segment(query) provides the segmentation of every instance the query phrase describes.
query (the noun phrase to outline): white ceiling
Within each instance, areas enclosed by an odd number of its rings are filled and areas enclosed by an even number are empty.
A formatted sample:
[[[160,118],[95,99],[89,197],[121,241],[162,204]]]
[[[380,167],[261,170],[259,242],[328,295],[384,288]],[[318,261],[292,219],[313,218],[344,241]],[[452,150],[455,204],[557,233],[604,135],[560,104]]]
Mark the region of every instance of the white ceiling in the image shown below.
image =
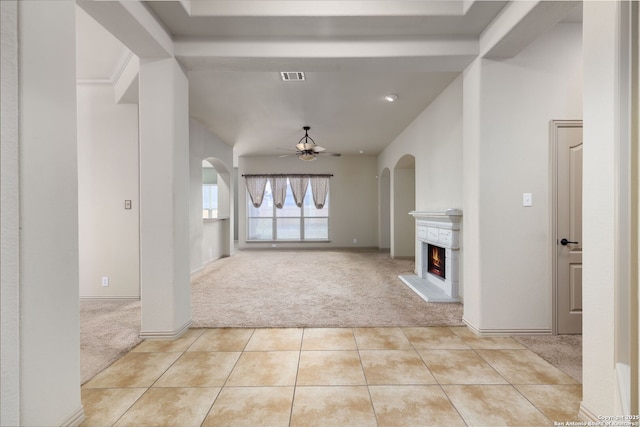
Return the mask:
[[[310,136],[326,150],[348,154],[376,155],[398,135],[477,55],[479,36],[505,5],[505,1],[403,0],[328,1],[324,0],[187,0],[145,2],[149,9],[174,40],[176,58],[189,70],[190,92],[190,113],[234,149],[235,156],[257,154],[282,155],[280,148],[292,148],[304,134],[303,125],[311,126]],[[127,50],[89,17],[78,13],[78,76],[85,79],[112,78]],[[302,82],[282,82],[278,71],[303,71],[308,79]],[[400,98],[394,103],[384,102],[384,95],[395,93]]]

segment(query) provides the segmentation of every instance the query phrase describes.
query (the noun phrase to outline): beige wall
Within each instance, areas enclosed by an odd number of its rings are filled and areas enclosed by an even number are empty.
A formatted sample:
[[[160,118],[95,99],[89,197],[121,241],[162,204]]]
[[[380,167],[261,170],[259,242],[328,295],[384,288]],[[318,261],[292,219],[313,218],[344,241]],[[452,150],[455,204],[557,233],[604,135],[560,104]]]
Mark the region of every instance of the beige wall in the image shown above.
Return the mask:
[[[279,248],[313,248],[378,247],[377,226],[378,222],[377,197],[376,158],[368,156],[344,156],[337,158],[327,157],[311,162],[302,161],[295,158],[279,158],[275,156],[256,156],[238,158],[239,174],[262,173],[329,173],[334,175],[330,180],[330,243],[277,243]],[[271,243],[246,243],[246,186],[244,180],[240,175],[238,184],[239,216],[239,237],[238,244],[240,248],[260,248],[271,247]],[[353,238],[357,239],[357,244],[353,243]]]
[[[80,298],[140,298],[139,276],[139,203],[138,178],[138,106],[129,104],[115,104],[113,87],[109,85],[79,85],[77,90],[78,110],[78,147],[80,290]],[[102,287],[102,277],[109,277],[109,287]],[[132,209],[125,210],[125,200],[132,200]]]

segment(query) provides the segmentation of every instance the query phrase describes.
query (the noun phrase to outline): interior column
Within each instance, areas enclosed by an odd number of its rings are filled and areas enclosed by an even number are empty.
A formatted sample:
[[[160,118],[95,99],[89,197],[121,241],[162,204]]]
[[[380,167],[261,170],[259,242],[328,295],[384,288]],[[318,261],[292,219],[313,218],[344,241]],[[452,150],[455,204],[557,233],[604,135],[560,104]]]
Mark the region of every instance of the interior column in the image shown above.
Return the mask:
[[[75,1],[62,1],[2,1],[0,7],[2,83],[0,97],[2,107],[1,134],[1,196],[0,203],[2,279],[0,301],[0,362],[2,377],[0,384],[0,425],[78,425],[83,416],[80,394],[80,364],[78,250],[78,201],[76,123],[75,30]]]
[[[164,59],[140,59],[140,90],[139,95],[140,123],[140,274],[142,315],[141,336],[148,338],[175,338],[182,334],[191,323],[189,259],[189,133],[188,110],[188,77],[174,58]]]

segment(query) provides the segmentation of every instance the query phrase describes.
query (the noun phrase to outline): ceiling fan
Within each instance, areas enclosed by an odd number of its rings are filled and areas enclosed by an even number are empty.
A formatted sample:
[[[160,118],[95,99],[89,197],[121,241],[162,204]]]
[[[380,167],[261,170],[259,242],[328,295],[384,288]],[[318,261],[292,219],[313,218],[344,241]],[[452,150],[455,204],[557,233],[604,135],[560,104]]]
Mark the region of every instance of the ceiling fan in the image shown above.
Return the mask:
[[[322,147],[317,145],[313,139],[308,136],[309,126],[304,126],[305,134],[299,141],[296,145],[296,154],[285,154],[278,157],[284,157],[297,156],[300,160],[310,161],[315,160],[317,155],[340,156],[342,155],[340,153],[336,153],[328,152]]]

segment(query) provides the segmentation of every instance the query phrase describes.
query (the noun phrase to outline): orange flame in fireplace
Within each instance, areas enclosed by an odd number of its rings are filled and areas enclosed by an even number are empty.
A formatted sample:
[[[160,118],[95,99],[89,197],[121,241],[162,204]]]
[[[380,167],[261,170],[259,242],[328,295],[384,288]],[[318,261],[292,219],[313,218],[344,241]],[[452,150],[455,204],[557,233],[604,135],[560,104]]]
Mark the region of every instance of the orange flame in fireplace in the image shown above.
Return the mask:
[[[432,252],[431,256],[432,262],[435,267],[439,267],[440,265],[439,251],[438,248],[434,247],[432,247]]]

